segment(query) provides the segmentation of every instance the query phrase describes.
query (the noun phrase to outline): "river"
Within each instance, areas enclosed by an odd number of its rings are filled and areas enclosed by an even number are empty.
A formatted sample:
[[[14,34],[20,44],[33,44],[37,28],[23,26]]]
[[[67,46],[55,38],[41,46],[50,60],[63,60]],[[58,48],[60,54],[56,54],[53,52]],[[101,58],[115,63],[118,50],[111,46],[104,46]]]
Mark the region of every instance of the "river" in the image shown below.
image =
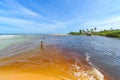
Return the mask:
[[[35,37],[23,42],[19,42],[13,45],[12,44],[14,43],[11,43],[12,46],[11,47],[7,47],[4,49],[0,50],[0,58],[13,55],[20,54],[21,52],[28,51],[40,45],[40,41],[41,41],[48,46],[53,46],[58,47],[64,49],[73,50],[77,51],[80,55],[83,55],[87,57],[93,66],[94,66],[105,72],[115,80],[119,80],[120,78],[120,39],[115,38],[111,38],[99,36],[80,36],[64,35],[31,35]],[[20,47],[18,48],[16,50],[16,47]],[[0,45],[0,46],[4,46],[2,45]]]

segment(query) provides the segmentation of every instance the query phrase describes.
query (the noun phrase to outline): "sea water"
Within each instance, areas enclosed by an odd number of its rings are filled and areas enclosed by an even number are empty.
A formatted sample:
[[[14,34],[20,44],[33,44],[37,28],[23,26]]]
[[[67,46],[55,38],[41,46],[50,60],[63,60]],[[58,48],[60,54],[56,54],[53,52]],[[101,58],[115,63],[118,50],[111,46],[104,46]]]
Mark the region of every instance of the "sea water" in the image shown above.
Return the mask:
[[[0,50],[6,48],[15,43],[25,41],[29,39],[31,37],[29,36],[26,37],[26,35],[0,35]]]

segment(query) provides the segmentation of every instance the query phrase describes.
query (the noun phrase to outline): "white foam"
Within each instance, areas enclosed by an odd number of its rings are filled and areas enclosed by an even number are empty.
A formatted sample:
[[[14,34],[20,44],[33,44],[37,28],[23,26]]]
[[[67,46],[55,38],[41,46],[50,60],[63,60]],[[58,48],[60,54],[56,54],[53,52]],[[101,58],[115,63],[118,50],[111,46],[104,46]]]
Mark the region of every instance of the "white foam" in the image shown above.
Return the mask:
[[[19,35],[0,35],[0,39],[10,39],[18,36]]]
[[[86,55],[86,60],[92,67],[92,63],[90,61],[90,57],[86,52],[85,57]]]
[[[84,54],[86,55],[86,59],[89,64],[93,67],[92,73],[95,74],[98,80],[104,80],[104,76],[100,71],[96,69],[90,61],[90,56],[88,54]],[[90,80],[94,80],[92,76],[91,75]]]
[[[99,79],[97,80],[104,80],[104,75],[99,71],[95,68],[93,68],[93,73],[97,75],[95,76]]]

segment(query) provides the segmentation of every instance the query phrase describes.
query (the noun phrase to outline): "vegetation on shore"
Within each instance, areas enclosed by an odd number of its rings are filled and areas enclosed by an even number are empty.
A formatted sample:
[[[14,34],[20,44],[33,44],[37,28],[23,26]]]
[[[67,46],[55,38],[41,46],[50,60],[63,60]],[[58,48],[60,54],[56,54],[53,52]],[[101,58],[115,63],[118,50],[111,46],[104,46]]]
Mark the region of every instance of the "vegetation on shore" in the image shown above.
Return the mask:
[[[95,28],[88,30],[90,29],[84,30],[79,30],[79,32],[71,32],[68,34],[75,35],[97,35],[109,37],[119,37],[120,39],[120,29],[112,29],[112,28],[109,30],[103,29],[105,30],[99,31],[95,31],[97,30],[96,26]]]

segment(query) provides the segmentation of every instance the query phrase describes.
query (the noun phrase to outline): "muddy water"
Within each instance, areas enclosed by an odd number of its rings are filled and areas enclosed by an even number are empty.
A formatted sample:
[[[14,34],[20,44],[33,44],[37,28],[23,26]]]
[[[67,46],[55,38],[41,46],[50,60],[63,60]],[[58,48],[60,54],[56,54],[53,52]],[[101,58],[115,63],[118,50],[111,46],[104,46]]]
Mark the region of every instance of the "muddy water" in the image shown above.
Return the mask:
[[[50,75],[56,76],[63,79],[67,79],[76,80],[80,78],[83,79],[88,78],[85,80],[89,80],[88,77],[92,79],[90,80],[109,80],[113,78],[115,80],[119,80],[120,64],[120,40],[118,39],[109,38],[97,36],[91,36],[93,37],[85,36],[50,36],[46,35],[42,36],[38,35],[35,35],[34,39],[31,39],[27,41],[15,44],[5,49],[0,51],[0,62],[1,60],[0,68],[1,70],[8,71],[14,70],[17,72],[25,71],[26,72],[35,72],[42,73]],[[41,49],[40,46],[40,42],[43,41],[44,46],[45,47]],[[108,76],[110,76],[110,79],[107,79]],[[100,73],[99,71],[103,72],[101,73],[103,74]],[[17,70],[15,70],[16,68],[17,66]],[[101,75],[104,74],[104,78],[103,75]]]

